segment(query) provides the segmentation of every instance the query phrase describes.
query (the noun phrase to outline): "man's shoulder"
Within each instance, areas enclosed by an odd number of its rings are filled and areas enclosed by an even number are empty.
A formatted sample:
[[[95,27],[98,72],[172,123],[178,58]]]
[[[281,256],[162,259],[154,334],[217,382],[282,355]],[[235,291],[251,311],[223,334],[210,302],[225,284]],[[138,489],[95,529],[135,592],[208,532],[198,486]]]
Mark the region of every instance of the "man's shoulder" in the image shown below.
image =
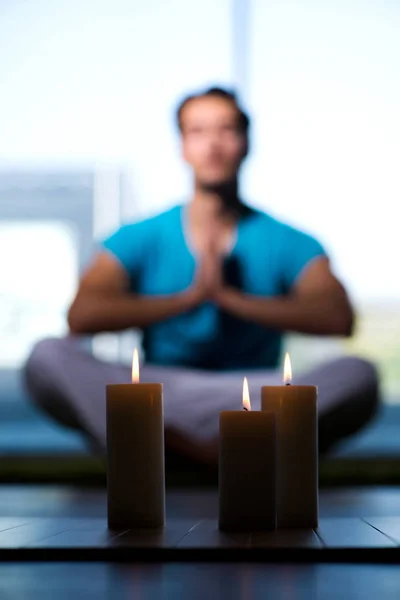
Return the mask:
[[[297,226],[277,217],[266,211],[259,209],[252,209],[254,220],[261,228],[268,228],[270,234],[271,232],[286,236],[298,236],[296,235],[313,237],[311,233],[301,227]]]
[[[168,224],[176,218],[180,214],[181,204],[176,204],[167,209],[156,212],[150,215],[140,217],[135,220],[127,222],[122,225],[123,228],[129,231],[136,231],[140,230],[145,231],[157,230],[161,226],[166,223]]]
[[[287,227],[287,224],[283,221],[274,216],[270,213],[261,209],[253,207],[249,209],[249,220],[253,227],[264,231],[267,229],[269,233],[274,232],[279,232],[283,230]]]
[[[268,239],[269,247],[276,247],[278,252],[284,247],[291,248],[294,252],[306,247],[314,248],[320,252],[325,253],[323,246],[318,237],[311,232],[306,228],[299,227],[275,216],[268,212],[258,209],[252,209],[254,227],[253,232],[253,239],[257,242]]]

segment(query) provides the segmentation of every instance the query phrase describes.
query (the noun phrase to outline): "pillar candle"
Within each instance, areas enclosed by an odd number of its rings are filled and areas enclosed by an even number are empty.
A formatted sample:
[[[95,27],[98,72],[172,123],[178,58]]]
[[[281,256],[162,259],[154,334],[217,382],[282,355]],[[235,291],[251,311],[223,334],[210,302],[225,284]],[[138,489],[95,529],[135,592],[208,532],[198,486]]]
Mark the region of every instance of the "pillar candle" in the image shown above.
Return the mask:
[[[287,353],[285,359],[284,381],[286,385],[276,386],[263,386],[261,391],[262,397],[262,411],[276,411],[277,423],[277,524],[278,528],[285,527],[314,528],[318,526],[318,430],[317,407],[317,387],[309,385],[305,386],[291,385],[291,368],[289,355]]]
[[[276,525],[275,451],[275,415],[271,412],[251,411],[247,381],[245,377],[243,389],[243,410],[220,412],[219,451],[219,529],[229,531],[245,531],[275,529]]]
[[[109,528],[130,528],[163,527],[165,523],[165,478],[164,453],[163,392],[162,383],[139,383],[139,367],[137,351],[135,349],[132,372],[132,383],[107,385],[106,392],[107,475],[107,503]]]

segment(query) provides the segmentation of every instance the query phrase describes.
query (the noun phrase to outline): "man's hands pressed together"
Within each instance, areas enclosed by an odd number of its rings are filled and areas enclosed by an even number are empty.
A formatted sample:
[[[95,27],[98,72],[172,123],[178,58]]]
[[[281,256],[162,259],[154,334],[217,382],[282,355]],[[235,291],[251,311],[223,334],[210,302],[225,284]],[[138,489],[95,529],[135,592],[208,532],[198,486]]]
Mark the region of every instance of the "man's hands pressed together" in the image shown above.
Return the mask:
[[[223,278],[223,267],[224,255],[223,250],[218,242],[218,238],[210,235],[206,241],[204,249],[199,258],[197,269],[193,286],[196,297],[198,302],[209,301],[217,301],[218,297],[222,290],[224,285]]]
[[[195,306],[207,301],[213,302],[221,309],[234,315],[241,319],[255,322],[261,326],[304,333],[348,336],[352,334],[354,319],[353,311],[344,288],[332,273],[328,259],[324,256],[318,257],[307,266],[296,281],[288,295],[284,296],[265,297],[252,295],[234,287],[227,285],[223,278],[223,264],[225,251],[223,230],[215,225],[209,229],[199,260],[194,282],[188,292],[191,299],[188,305]]]

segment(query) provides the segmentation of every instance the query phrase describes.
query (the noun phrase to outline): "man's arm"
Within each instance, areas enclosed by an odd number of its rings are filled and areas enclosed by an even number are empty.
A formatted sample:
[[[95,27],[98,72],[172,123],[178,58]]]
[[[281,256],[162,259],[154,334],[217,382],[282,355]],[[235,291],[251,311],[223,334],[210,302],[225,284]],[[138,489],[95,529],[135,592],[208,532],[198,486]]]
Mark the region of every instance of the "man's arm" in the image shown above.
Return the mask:
[[[233,288],[226,288],[222,285],[215,292],[215,299],[221,308],[241,318],[252,321],[264,326],[281,330],[320,335],[335,335],[348,336],[352,335],[354,324],[354,313],[346,292],[343,286],[333,274],[330,268],[329,260],[325,257],[317,257],[307,266],[297,280],[288,296],[265,298],[245,294]]]
[[[188,310],[201,301],[202,293],[201,286],[196,284],[187,290],[168,296],[142,296],[134,294],[129,291],[129,281],[128,274],[118,260],[105,251],[97,255],[89,268],[84,274],[80,282],[78,291],[68,313],[68,324],[71,332],[78,334],[90,334],[108,331],[118,331],[134,327],[143,328],[155,322],[163,320]]]

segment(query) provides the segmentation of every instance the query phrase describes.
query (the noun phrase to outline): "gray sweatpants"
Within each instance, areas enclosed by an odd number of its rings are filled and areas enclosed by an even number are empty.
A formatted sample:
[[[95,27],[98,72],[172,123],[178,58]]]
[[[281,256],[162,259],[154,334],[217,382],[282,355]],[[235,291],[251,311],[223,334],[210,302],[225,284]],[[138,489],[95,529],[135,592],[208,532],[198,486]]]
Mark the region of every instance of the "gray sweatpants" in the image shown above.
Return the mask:
[[[99,360],[82,347],[77,338],[68,337],[60,339],[45,339],[35,346],[24,368],[23,375],[30,396],[44,411],[60,423],[79,430],[87,436],[93,450],[103,453],[106,445],[105,386],[109,383],[125,383],[130,381],[130,367]],[[166,445],[171,449],[201,461],[214,463],[217,459],[219,416],[221,410],[240,409],[243,379],[244,375],[248,377],[252,406],[256,410],[260,408],[260,389],[262,385],[282,384],[282,370],[234,372],[212,372],[176,367],[163,367],[151,365],[141,365],[141,382],[163,382]],[[310,384],[318,386],[319,436],[320,451],[324,452],[339,439],[356,431],[371,418],[377,408],[379,397],[378,377],[375,367],[368,361],[355,357],[343,357],[320,365],[294,379],[293,384]]]

